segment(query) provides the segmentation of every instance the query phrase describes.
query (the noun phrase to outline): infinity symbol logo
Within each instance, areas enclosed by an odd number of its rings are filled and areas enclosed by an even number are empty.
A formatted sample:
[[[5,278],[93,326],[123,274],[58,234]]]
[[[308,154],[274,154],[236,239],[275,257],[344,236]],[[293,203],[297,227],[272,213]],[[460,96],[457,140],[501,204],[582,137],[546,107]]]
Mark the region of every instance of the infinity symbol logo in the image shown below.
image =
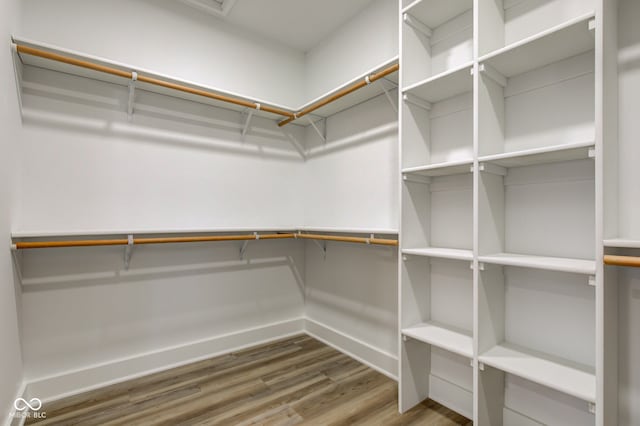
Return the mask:
[[[33,411],[39,411],[42,406],[41,400],[37,398],[33,398],[28,401],[23,398],[17,398],[14,402],[14,408],[18,411],[25,411],[29,409]]]

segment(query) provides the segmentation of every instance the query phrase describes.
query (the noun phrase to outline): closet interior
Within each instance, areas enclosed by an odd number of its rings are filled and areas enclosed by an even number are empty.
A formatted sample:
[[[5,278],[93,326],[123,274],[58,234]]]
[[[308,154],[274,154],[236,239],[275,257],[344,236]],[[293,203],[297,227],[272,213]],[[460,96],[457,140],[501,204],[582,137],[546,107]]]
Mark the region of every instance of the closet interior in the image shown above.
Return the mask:
[[[261,2],[224,0],[212,8],[201,1],[117,2],[114,7],[70,1],[73,13],[59,15],[55,5],[27,0],[9,42],[20,122],[14,154],[10,243],[21,343],[22,395],[52,401],[131,378],[305,332],[398,382],[398,412],[405,413],[429,398],[480,425],[631,425],[639,423],[640,371],[633,363],[640,355],[640,340],[632,327],[640,320],[640,240],[637,126],[640,30],[636,24],[640,7],[634,0],[364,0],[291,6],[306,26],[318,26],[294,38]],[[125,7],[121,33],[100,23],[118,17],[117,7]],[[135,15],[152,20],[139,36]]]

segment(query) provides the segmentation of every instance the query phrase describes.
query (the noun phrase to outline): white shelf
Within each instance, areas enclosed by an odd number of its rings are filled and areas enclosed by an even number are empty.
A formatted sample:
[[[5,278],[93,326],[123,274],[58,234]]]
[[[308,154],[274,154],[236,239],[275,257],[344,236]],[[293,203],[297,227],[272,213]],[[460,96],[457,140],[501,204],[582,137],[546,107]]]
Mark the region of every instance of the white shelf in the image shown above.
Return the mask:
[[[449,328],[433,322],[427,322],[406,328],[401,330],[403,335],[438,347],[468,358],[473,358],[473,340],[472,336],[460,331],[455,331]]]
[[[312,112],[309,116],[329,117],[330,116],[383,94],[384,90],[375,82],[359,89],[320,108]],[[399,57],[395,56],[374,67],[318,97],[297,108],[296,111],[300,111],[358,82],[362,81],[368,76],[376,72],[398,63]],[[388,90],[398,85],[398,73],[396,72],[382,79],[388,81],[379,84],[385,84]],[[308,120],[304,117],[293,122],[308,126]]]
[[[486,162],[498,165],[506,168],[524,166],[574,160],[589,158],[589,151],[594,148],[594,141],[551,146],[520,151],[482,156],[478,159],[480,163]]]
[[[234,98],[247,100],[292,112],[299,111],[345,88],[375,72],[398,63],[398,56],[391,58],[333,89],[321,96],[296,108],[236,93],[163,74],[131,65],[47,44],[13,36],[14,43],[114,68],[125,71],[134,71],[147,76],[175,83],[195,89],[207,91]],[[19,54],[20,59],[24,64],[123,86],[128,86],[130,80],[125,78],[112,75],[26,54]],[[383,94],[384,90],[377,84],[370,84],[313,112],[309,117],[327,117]],[[136,82],[136,89],[188,100],[230,110],[245,111],[245,107],[200,96],[141,82]],[[397,72],[384,78],[387,89],[391,89],[398,84]],[[273,114],[263,111],[255,111],[254,114],[268,118],[279,117]],[[296,120],[296,124],[309,125],[308,120]]]
[[[619,238],[614,239],[608,239],[604,240],[604,246],[608,247],[617,248],[640,248],[640,240]]]
[[[473,66],[473,62],[468,62],[456,68],[423,80],[412,85],[403,90],[403,93],[416,96],[431,103],[434,103],[471,91],[473,87],[473,78],[471,72]]]
[[[440,163],[424,166],[420,166],[402,169],[402,174],[410,174],[428,177],[445,176],[459,174],[466,174],[472,172],[471,168],[473,164],[473,160],[470,159],[464,160],[452,162]]]
[[[125,71],[134,71],[147,76],[171,82],[194,89],[207,91],[234,98],[247,100],[293,112],[295,109],[272,102],[206,85],[149,70],[139,67],[48,44],[13,36],[14,43],[46,51],[52,53],[70,57]],[[87,78],[99,81],[128,86],[130,80],[125,78],[116,76],[27,54],[18,54],[23,64]],[[192,101],[230,110],[243,111],[245,107],[204,97],[137,81],[136,85],[137,89]],[[255,111],[254,114],[265,117],[273,118],[278,116],[264,111]]]
[[[179,228],[157,229],[130,229],[126,230],[120,229],[95,230],[39,231],[14,231],[10,234],[12,239],[67,237],[77,237],[127,235],[147,235],[186,234],[212,234],[266,232],[293,232],[297,231],[331,233],[371,234],[388,235],[397,235],[399,230],[388,228],[346,228],[324,227],[294,227],[251,227],[217,228],[205,228],[199,229],[191,228],[177,229]]]
[[[596,383],[595,374],[586,367],[564,360],[557,359],[541,354],[530,351],[506,343],[494,347],[479,357],[479,361],[483,363],[503,371],[562,392],[580,399],[590,402],[595,402],[596,396]]]
[[[418,0],[413,2],[403,9],[401,13],[410,13],[433,30],[446,22],[472,8],[473,4],[473,0]]]
[[[483,56],[479,58],[479,62],[489,64],[504,76],[509,77],[523,73],[582,53],[594,49],[594,34],[589,28],[589,21],[594,18],[594,12],[574,19],[560,25]]]
[[[298,227],[294,229],[309,232],[339,233],[364,234],[377,234],[398,235],[398,229],[386,228],[358,228],[324,227]]]
[[[402,254],[418,256],[430,257],[447,259],[471,261],[473,260],[473,252],[470,250],[446,248],[438,248],[430,247],[428,248],[424,248],[402,249]]]
[[[590,275],[594,275],[596,270],[595,261],[569,258],[549,257],[526,255],[507,253],[499,253],[477,257],[479,261],[487,263],[500,265],[539,269],[562,272]]]

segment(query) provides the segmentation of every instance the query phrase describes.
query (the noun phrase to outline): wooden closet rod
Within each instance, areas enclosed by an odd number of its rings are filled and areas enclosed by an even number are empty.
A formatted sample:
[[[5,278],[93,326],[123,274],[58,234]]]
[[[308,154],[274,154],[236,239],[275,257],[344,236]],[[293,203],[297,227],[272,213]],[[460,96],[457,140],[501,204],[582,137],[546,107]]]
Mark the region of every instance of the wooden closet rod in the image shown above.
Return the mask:
[[[135,238],[133,240],[133,245],[150,244],[183,243],[204,242],[233,241],[271,239],[287,239],[294,238],[294,234],[290,233],[282,233],[280,234],[266,234],[258,235],[254,234],[240,235],[204,236],[178,237]],[[128,245],[128,239],[94,240],[47,241],[29,242],[19,242],[15,243],[15,248],[19,250],[24,249],[47,248],[74,247],[101,246],[124,245]]]
[[[614,266],[636,267],[640,267],[640,257],[627,256],[611,255],[604,255],[604,264]]]
[[[159,79],[138,74],[136,80],[146,83],[200,96],[249,108],[256,109],[287,117],[293,119],[295,115],[291,112],[246,100],[231,97],[166,81]],[[130,71],[126,71],[58,54],[38,49],[23,45],[15,45],[18,52],[64,63],[109,74],[129,79],[133,79],[133,73]]]
[[[378,245],[394,246],[398,246],[398,241],[390,239],[367,238],[359,237],[346,237],[329,235],[307,234],[298,233],[294,235],[297,238],[307,239],[322,240],[344,242],[367,244]]]
[[[387,68],[376,73],[370,75],[349,87],[345,88],[326,98],[321,100],[310,106],[298,112],[293,116],[278,123],[278,126],[282,127],[283,126],[328,104],[353,92],[365,86],[399,70],[399,64],[395,64]]]
[[[373,238],[352,237],[328,235],[293,233],[277,233],[273,234],[256,234],[234,235],[200,236],[133,238],[132,241],[133,245],[152,244],[181,243],[234,241],[257,240],[286,239],[296,238],[322,240],[377,245],[394,246],[398,245],[398,240]],[[119,239],[106,239],[84,240],[20,242],[15,243],[15,250],[47,248],[78,247],[103,246],[128,245],[130,241],[126,238]]]

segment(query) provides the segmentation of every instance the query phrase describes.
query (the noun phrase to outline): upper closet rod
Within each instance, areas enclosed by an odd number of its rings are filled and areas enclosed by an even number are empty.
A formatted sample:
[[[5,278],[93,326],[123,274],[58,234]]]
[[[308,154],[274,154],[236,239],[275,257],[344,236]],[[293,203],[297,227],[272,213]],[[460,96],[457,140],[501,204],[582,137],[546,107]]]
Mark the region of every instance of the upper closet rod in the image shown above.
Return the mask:
[[[398,246],[398,240],[371,238],[335,236],[333,235],[326,235],[294,233],[255,234],[235,235],[201,236],[173,237],[135,238],[131,239],[131,244],[135,245],[146,244],[183,243],[199,242],[232,241],[272,239],[290,239],[294,238],[324,240],[377,245]],[[17,242],[13,245],[16,250],[28,249],[45,248],[78,247],[128,245],[130,242],[128,238],[121,239],[112,239],[53,241]]]
[[[137,81],[155,85],[191,94],[209,98],[245,107],[264,111],[283,116],[293,119],[295,115],[291,112],[250,101],[235,98],[162,80],[140,74],[137,74]],[[17,52],[39,57],[93,70],[129,79],[133,79],[133,73],[130,71],[126,71],[54,53],[23,45],[16,45]]]
[[[607,265],[615,266],[636,267],[640,267],[640,257],[627,256],[611,255],[604,255],[604,263]]]
[[[399,64],[395,64],[383,70],[365,77],[365,78],[349,87],[345,88],[326,98],[321,100],[314,104],[294,114],[293,116],[278,123],[280,127],[290,123],[296,119],[308,114],[330,103],[355,91],[365,86],[399,70]]]

